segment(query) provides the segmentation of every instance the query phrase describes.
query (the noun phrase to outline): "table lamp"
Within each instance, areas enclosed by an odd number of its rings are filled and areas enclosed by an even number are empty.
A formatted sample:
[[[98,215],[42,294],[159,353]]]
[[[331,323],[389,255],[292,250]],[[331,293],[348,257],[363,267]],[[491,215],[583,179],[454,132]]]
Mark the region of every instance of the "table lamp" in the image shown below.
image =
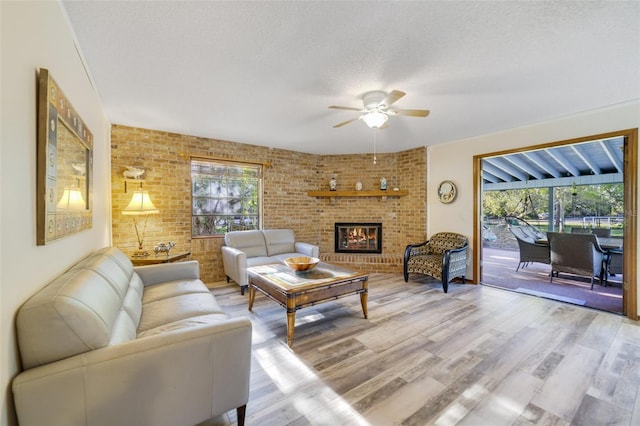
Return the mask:
[[[147,220],[148,219],[147,215],[160,213],[159,211],[152,202],[147,191],[138,190],[133,192],[133,196],[127,207],[122,212],[123,215],[132,215],[138,243],[138,250],[133,253],[132,257],[145,257],[149,256],[149,252],[143,249],[144,235],[145,235]],[[137,216],[144,216],[144,222],[142,232],[140,234],[137,218]]]
[[[66,210],[86,210],[86,204],[81,193],[80,189],[76,188],[65,187],[62,196],[56,206],[57,209]]]

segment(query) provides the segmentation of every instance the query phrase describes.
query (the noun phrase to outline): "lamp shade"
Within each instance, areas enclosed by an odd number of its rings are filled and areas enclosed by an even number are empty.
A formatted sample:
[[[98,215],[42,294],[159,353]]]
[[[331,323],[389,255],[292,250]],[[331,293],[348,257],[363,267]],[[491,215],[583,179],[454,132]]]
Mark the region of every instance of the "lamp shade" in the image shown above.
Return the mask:
[[[133,192],[133,196],[131,200],[127,206],[122,212],[122,214],[127,215],[142,215],[155,214],[159,213],[159,211],[150,199],[149,195],[147,191],[138,190]]]
[[[385,124],[388,119],[388,115],[384,113],[377,110],[373,110],[362,117],[362,118],[366,125],[371,128],[378,128]]]
[[[62,210],[86,210],[86,204],[84,200],[80,189],[76,188],[65,188],[62,196],[58,203],[57,202],[56,208]]]

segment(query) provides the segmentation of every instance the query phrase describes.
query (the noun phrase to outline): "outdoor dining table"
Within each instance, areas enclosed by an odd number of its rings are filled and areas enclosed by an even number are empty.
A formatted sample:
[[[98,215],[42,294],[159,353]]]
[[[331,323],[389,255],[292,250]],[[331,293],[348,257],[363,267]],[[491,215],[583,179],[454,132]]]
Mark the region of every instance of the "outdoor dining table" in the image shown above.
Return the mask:
[[[619,237],[597,237],[600,247],[605,250],[611,250],[622,251],[623,247],[623,239]],[[537,244],[541,244],[548,245],[549,243],[547,238],[536,239],[535,242]]]

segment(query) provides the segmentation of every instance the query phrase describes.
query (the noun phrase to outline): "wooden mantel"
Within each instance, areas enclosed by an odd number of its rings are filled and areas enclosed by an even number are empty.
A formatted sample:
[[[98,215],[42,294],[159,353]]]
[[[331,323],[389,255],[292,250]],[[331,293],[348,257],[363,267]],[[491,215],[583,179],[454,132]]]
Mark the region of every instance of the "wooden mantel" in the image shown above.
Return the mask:
[[[401,190],[362,190],[330,191],[326,190],[318,191],[308,191],[307,195],[311,197],[380,197],[384,198],[389,197],[399,197],[406,196],[409,194],[408,190],[399,189]]]

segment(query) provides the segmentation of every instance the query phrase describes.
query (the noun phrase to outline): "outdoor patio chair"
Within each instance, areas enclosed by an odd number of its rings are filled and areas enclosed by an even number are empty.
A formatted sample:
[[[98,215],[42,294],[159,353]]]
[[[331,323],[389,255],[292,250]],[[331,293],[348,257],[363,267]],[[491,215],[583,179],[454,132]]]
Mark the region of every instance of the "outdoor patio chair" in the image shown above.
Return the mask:
[[[428,275],[437,279],[441,280],[444,292],[448,293],[448,284],[453,278],[461,277],[463,285],[465,281],[467,262],[468,241],[465,236],[455,233],[447,232],[433,234],[430,240],[417,244],[408,245],[405,250],[404,259],[404,281],[408,283],[409,273],[415,273]]]
[[[619,274],[623,274],[623,251],[618,249],[614,249],[608,251],[609,260],[608,258],[609,273],[612,275]]]
[[[546,238],[546,234],[540,230],[536,227],[530,224],[526,220],[513,216],[505,216],[504,218],[505,222],[509,228],[516,227],[520,229],[524,235],[528,236],[534,241]]]
[[[604,284],[606,264],[606,252],[600,247],[596,235],[592,234],[571,234],[567,233],[547,232],[550,248],[551,270],[550,283],[559,272],[564,272],[576,275],[589,276],[591,283],[591,289],[593,289],[594,281],[594,275],[598,277],[602,286]]]
[[[521,227],[513,226],[509,226],[509,229],[516,239],[519,247],[519,262],[515,272],[517,272],[521,266],[524,268],[530,263],[537,262],[539,263],[550,264],[550,249],[548,244],[538,244],[531,236],[526,234]]]
[[[611,229],[607,228],[595,228],[591,230],[591,232],[601,238],[610,238],[611,236]]]
[[[571,229],[571,233],[574,234],[588,234],[592,233],[590,229],[588,228],[576,227],[572,227]]]

